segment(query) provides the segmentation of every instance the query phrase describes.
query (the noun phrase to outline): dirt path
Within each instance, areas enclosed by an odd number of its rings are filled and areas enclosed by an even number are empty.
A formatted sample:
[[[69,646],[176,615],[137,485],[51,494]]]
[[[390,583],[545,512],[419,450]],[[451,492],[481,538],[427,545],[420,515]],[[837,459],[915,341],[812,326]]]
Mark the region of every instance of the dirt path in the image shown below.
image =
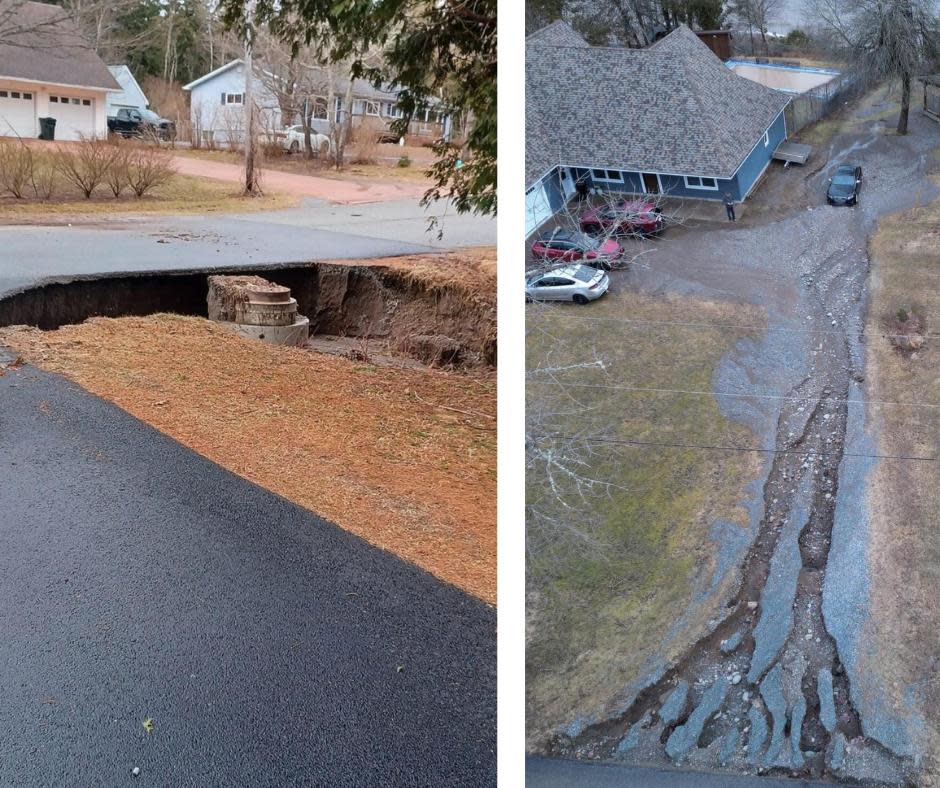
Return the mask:
[[[273,169],[262,169],[262,188],[275,193],[297,197],[309,197],[342,204],[352,204],[393,201],[407,199],[420,199],[426,190],[426,185],[418,183],[383,181],[365,182],[349,180],[339,180],[284,172]],[[243,178],[243,168],[235,164],[210,161],[193,157],[177,155],[173,157],[173,163],[179,173],[184,175],[207,178],[238,184]]]
[[[794,188],[813,203],[788,205],[788,215],[761,215],[750,225],[714,233],[705,249],[700,232],[679,233],[673,250],[665,241],[647,268],[633,272],[634,284],[647,289],[716,293],[762,304],[769,311],[771,328],[761,346],[741,349],[714,388],[754,395],[750,402],[739,394],[718,401],[763,436],[768,463],[753,543],[741,566],[739,583],[722,617],[665,672],[654,676],[610,717],[554,739],[547,749],[557,755],[658,764],[682,763],[700,768],[905,783],[913,778],[916,745],[897,733],[904,722],[884,718],[873,698],[878,680],[857,671],[858,632],[867,617],[866,520],[857,510],[857,499],[864,495],[865,471],[875,460],[860,449],[866,426],[857,422],[864,374],[862,349],[868,286],[867,240],[879,215],[925,200],[935,191],[923,176],[923,153],[931,144],[931,128],[912,115],[912,138],[885,137],[883,124],[875,123],[853,138],[836,138],[829,150],[832,165],[848,158],[860,160],[869,175],[860,209],[851,212],[817,207],[829,166],[811,172]]]

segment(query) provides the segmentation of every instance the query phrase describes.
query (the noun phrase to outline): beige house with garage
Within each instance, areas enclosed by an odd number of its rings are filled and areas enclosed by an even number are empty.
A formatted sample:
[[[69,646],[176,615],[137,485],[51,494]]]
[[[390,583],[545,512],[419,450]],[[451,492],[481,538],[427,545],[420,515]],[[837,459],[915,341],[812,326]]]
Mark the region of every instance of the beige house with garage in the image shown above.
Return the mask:
[[[83,41],[75,24],[60,7],[29,1],[13,5],[14,25],[18,31],[16,43],[0,43],[0,136],[30,138],[39,137],[41,117],[56,118],[55,139],[75,140],[86,137],[107,135],[107,99],[110,92],[121,92],[121,87],[97,53]]]

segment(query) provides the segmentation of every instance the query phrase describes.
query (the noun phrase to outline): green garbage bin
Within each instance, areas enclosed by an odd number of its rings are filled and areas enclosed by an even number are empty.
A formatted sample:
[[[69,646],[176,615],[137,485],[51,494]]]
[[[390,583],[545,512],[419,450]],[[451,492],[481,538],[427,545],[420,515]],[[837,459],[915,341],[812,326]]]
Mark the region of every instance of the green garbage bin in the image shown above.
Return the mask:
[[[54,136],[56,123],[56,119],[51,117],[44,117],[39,118],[40,128],[39,138],[43,140],[54,140]]]

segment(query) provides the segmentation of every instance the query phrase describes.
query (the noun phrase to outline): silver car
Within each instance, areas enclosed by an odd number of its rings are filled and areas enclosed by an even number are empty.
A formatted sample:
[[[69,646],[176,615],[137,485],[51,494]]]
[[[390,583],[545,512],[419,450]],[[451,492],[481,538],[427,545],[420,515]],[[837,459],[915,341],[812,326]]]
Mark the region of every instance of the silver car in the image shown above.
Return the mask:
[[[526,301],[545,300],[572,301],[579,304],[584,304],[601,297],[609,289],[609,277],[605,272],[585,265],[576,264],[537,273],[526,278]]]

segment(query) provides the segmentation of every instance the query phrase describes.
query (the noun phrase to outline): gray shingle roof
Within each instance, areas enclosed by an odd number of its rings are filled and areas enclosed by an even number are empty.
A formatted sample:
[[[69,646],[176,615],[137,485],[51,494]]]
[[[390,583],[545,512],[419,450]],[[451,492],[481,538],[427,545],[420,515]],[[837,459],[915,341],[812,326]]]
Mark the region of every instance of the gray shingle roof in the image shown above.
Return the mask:
[[[10,42],[0,44],[0,77],[13,78],[79,87],[120,90],[120,86],[99,56],[81,37],[75,24],[59,6],[35,2],[14,3],[7,25],[12,32]]]
[[[557,20],[527,36],[526,43],[547,46],[561,46],[588,47],[589,45],[571,26],[561,20]]]
[[[573,46],[547,46],[529,37],[526,52],[526,180],[529,185],[556,164],[683,175],[701,175],[730,178],[790,99],[785,95],[734,74],[686,27],[682,25],[646,50]]]

